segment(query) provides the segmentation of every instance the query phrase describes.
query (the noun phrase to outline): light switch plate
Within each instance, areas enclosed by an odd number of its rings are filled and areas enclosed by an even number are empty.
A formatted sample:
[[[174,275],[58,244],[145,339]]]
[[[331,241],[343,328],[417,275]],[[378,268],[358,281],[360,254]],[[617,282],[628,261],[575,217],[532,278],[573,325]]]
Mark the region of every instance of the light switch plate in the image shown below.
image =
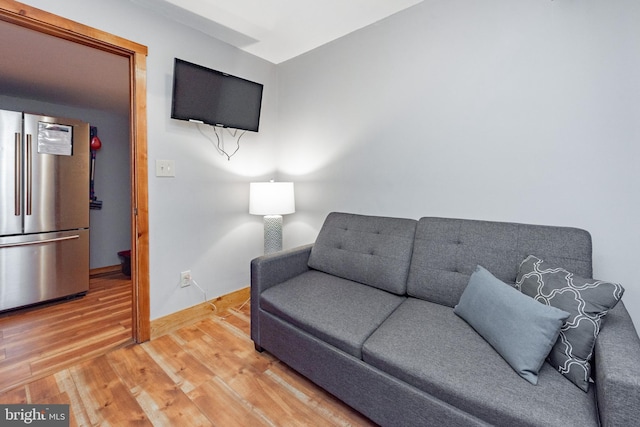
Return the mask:
[[[156,160],[156,177],[175,177],[175,160]]]

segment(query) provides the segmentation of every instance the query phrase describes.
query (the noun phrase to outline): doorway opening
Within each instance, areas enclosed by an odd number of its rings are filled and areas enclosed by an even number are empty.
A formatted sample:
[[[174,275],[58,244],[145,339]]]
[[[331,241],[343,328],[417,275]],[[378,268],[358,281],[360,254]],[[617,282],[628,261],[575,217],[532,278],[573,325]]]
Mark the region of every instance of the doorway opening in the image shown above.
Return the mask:
[[[132,295],[132,338],[137,342],[142,342],[150,339],[148,216],[148,176],[147,153],[146,92],[146,65],[147,47],[119,37],[11,0],[0,0],[0,20],[94,49],[128,59],[129,69],[129,125],[130,157],[131,217],[131,269],[133,290]]]

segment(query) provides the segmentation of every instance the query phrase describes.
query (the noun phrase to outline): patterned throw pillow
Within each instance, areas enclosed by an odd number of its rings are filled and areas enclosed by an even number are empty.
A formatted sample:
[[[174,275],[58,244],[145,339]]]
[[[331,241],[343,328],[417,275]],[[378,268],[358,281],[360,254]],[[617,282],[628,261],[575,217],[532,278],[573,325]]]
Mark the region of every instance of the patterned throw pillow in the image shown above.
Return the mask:
[[[530,255],[521,263],[516,281],[516,288],[540,302],[561,309],[571,314],[562,326],[560,334],[547,359],[550,364],[584,391],[588,391],[591,369],[590,360],[603,317],[617,304],[624,292],[623,287],[618,284],[579,277],[564,269],[556,267],[534,256]]]

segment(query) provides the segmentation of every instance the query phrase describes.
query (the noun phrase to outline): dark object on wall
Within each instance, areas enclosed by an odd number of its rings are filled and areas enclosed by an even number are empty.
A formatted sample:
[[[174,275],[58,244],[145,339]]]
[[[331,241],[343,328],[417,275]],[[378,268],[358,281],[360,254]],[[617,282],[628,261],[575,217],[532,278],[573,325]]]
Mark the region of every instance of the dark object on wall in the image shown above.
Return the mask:
[[[171,118],[224,127],[258,132],[259,124],[263,85],[218,71],[175,58]]]
[[[131,275],[131,250],[124,250],[126,251],[122,251],[118,252],[118,256],[120,257],[121,263],[121,270],[123,274],[130,277]]]
[[[100,140],[97,135],[97,127],[93,126],[90,126],[90,149],[91,153],[90,174],[90,209],[94,209],[98,210],[102,208],[102,201],[98,200],[94,190],[95,163],[97,151],[101,148],[102,144]]]

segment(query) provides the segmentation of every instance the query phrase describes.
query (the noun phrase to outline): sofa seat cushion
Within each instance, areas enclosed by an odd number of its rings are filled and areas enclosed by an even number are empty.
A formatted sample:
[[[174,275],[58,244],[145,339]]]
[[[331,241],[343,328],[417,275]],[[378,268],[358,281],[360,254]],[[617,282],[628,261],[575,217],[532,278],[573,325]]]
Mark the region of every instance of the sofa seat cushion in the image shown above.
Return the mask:
[[[494,425],[568,426],[598,426],[598,418],[593,390],[586,394],[545,363],[540,371],[537,385],[530,384],[519,376],[490,345],[462,319],[455,315],[452,308],[409,297],[376,331],[363,345],[363,360],[368,363],[430,394],[439,399]]]
[[[361,349],[364,342],[383,321],[403,302],[405,298],[372,287],[317,271],[311,270],[262,292],[260,303],[260,308],[283,319],[310,334],[356,357],[361,359]]]

